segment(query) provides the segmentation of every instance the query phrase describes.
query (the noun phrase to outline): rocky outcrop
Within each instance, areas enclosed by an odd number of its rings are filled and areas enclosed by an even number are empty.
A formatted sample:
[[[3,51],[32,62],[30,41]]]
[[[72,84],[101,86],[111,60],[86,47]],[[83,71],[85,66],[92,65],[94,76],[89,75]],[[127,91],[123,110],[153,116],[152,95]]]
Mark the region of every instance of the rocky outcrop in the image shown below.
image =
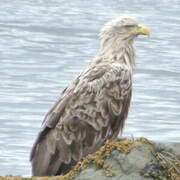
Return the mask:
[[[98,167],[96,163],[91,165],[86,169],[81,172],[75,179],[78,180],[152,180],[156,179],[163,180],[174,180],[180,180],[180,143],[171,143],[167,144],[159,143],[152,143],[145,139],[142,138],[137,141],[134,141],[130,152],[125,152],[121,149],[117,150],[113,150],[110,155],[106,157],[105,162],[106,166],[113,171],[112,177],[107,177],[103,169]]]

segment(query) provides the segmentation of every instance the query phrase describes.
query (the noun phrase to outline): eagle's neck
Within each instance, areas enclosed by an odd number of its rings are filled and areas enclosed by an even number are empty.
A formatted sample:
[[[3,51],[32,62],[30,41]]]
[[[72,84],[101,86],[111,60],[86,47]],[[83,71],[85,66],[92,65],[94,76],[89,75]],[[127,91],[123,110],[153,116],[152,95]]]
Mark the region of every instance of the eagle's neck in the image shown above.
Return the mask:
[[[135,66],[135,51],[133,45],[133,40],[125,41],[124,41],[120,39],[110,39],[112,40],[104,41],[101,44],[101,48],[100,53],[101,61],[108,61],[120,63],[127,65],[128,67],[129,68],[133,70]]]

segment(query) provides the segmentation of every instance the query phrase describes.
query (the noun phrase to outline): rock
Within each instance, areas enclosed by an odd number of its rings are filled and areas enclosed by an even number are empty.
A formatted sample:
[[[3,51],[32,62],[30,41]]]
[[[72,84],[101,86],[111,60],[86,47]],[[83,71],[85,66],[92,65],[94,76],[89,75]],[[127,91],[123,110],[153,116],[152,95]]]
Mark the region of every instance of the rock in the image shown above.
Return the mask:
[[[155,145],[155,150],[158,151],[162,151],[162,150],[173,153],[174,154],[180,159],[180,143],[166,143],[156,142]]]
[[[180,158],[180,143],[162,144],[164,143],[154,143],[154,145],[137,141],[135,141],[132,149],[129,153],[116,150],[112,151],[110,156],[105,159],[106,166],[112,170],[115,174],[115,176],[109,177],[106,176],[103,169],[98,167],[94,164],[92,164],[86,169],[79,173],[79,175],[74,179],[77,180],[147,180],[160,179],[165,180],[168,178],[164,175],[167,175],[167,171],[168,165],[164,167],[165,166],[161,164],[161,159],[158,160],[155,156],[157,152],[169,152],[175,155],[174,157]],[[180,177],[178,174],[177,173],[177,177]]]

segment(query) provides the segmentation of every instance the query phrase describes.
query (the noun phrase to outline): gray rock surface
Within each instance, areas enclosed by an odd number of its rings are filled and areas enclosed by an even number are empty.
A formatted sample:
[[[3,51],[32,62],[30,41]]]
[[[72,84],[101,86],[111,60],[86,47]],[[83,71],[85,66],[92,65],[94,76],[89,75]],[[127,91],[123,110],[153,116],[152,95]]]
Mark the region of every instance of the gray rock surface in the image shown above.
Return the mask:
[[[116,175],[112,177],[106,177],[103,170],[98,168],[97,166],[92,164],[86,169],[79,174],[75,179],[76,180],[152,180],[157,178],[151,176],[147,177],[143,176],[141,172],[145,169],[146,169],[147,165],[152,164],[152,163],[155,159],[154,154],[158,151],[162,151],[162,150],[170,152],[174,154],[179,158],[180,158],[180,143],[168,144],[159,143],[155,143],[154,147],[148,144],[146,144],[139,142],[135,142],[135,146],[130,153],[126,153],[120,152],[116,150],[112,152],[110,157],[106,159],[106,162],[109,168],[111,168]],[[155,169],[158,174],[158,170],[155,165]]]

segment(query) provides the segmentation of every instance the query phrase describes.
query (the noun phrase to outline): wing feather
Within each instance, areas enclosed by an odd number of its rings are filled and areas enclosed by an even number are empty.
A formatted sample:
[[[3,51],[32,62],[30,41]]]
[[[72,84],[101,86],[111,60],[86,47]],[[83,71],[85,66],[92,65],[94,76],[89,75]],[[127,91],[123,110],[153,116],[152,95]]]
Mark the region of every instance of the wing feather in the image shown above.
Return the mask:
[[[131,87],[132,83],[131,78],[131,71],[125,66],[121,64],[104,64],[99,63],[98,65],[92,65],[73,82],[63,93],[58,101],[49,112],[46,116],[42,126],[42,128],[32,150],[31,157],[33,168],[33,175],[49,175],[53,174],[55,175],[63,171],[64,163],[71,167],[72,163],[77,161],[81,158],[89,153],[93,153],[104,143],[106,139],[115,138],[122,129],[128,112],[131,96]],[[47,164],[40,169],[38,162]],[[42,157],[47,157],[44,161]]]

